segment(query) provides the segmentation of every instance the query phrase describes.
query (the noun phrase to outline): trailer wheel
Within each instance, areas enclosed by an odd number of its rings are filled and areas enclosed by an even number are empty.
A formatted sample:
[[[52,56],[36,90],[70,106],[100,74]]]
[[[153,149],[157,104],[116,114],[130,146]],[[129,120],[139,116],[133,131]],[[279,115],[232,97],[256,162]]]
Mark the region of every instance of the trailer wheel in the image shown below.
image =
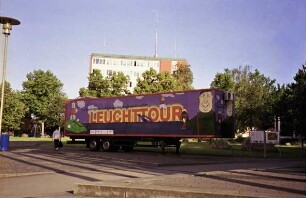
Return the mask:
[[[100,143],[99,139],[90,139],[89,142],[89,149],[92,151],[99,151],[100,149]]]
[[[111,151],[112,145],[111,141],[109,140],[104,140],[102,143],[102,150],[107,152]]]

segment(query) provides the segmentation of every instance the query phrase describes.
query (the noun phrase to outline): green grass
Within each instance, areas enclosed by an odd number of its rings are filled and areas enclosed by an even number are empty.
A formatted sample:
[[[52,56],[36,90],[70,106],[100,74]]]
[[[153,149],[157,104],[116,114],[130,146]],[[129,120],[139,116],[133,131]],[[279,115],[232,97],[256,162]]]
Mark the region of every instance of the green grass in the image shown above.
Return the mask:
[[[302,150],[301,145],[286,146],[282,145],[278,145],[276,146],[279,152],[279,154],[281,157],[288,158],[305,158],[306,154],[306,150],[305,148],[303,149]]]
[[[10,136],[10,141],[52,141],[52,138],[40,137],[18,137]]]
[[[52,138],[48,137],[50,138],[46,137],[18,137],[10,136],[10,141],[52,141]],[[61,139],[63,140],[61,141],[66,141],[70,138],[67,137],[65,137]]]
[[[240,144],[231,144],[231,148],[227,150],[216,149],[211,147],[208,142],[201,142],[197,143],[187,143],[186,145],[182,145],[182,152],[199,154],[204,155],[225,156],[246,157],[264,157],[264,155],[263,151],[256,151],[242,150],[242,145]],[[288,158],[303,158],[305,155],[306,150],[304,148],[304,150],[299,147],[295,147],[289,146],[290,147],[276,145],[278,152],[268,152],[267,150],[267,157],[275,158],[279,157]],[[200,149],[195,150],[194,147],[200,147]]]
[[[183,154],[190,154],[210,156],[236,157],[256,157],[263,158],[264,156],[263,151],[254,151],[242,150],[241,144],[231,144],[231,148],[227,150],[217,149],[213,148],[208,142],[185,142],[181,144],[180,153]],[[296,146],[279,146],[278,144],[277,149],[280,152],[267,152],[267,158],[302,158],[305,156],[306,150]],[[141,151],[160,152],[162,151],[158,148],[152,148],[138,147],[134,149],[136,150]],[[176,148],[166,148],[166,152],[174,153]]]

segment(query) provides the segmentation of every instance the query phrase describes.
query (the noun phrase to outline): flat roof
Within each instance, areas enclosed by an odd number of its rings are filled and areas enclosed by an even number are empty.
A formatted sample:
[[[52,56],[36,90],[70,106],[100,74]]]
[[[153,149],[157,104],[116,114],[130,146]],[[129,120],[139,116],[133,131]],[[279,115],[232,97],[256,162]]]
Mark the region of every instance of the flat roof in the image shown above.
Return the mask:
[[[92,53],[91,56],[92,57],[110,58],[125,59],[129,59],[133,60],[137,59],[150,60],[154,60],[158,61],[163,60],[182,61],[188,61],[185,59],[179,58],[175,58],[159,57],[142,56],[123,55],[108,54]]]

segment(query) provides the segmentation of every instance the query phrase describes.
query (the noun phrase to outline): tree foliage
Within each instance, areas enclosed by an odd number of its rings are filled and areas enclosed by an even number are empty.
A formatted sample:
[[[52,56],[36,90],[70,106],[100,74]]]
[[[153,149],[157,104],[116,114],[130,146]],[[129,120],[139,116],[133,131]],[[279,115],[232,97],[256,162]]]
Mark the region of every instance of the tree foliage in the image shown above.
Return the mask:
[[[21,126],[22,120],[27,110],[27,108],[25,104],[21,101],[21,96],[20,92],[16,91],[13,90],[8,82],[5,83],[4,100],[3,112],[2,125],[2,131],[10,132],[14,131],[15,132],[19,130]],[[0,95],[1,97],[1,92]]]
[[[50,71],[34,70],[26,75],[27,80],[23,82],[23,89],[22,93],[24,102],[28,106],[29,110],[27,113],[27,118],[30,119],[31,115],[34,115],[38,121],[45,122],[47,128],[55,127],[55,125],[61,125],[60,121],[58,122],[53,122],[54,119],[52,111],[52,107],[59,105],[63,108],[60,112],[64,112],[64,106],[63,102],[66,97],[62,91],[63,85],[57,77]]]
[[[272,108],[273,104],[273,99],[272,94],[275,90],[275,85],[274,87],[275,80],[272,80],[262,74],[256,69],[253,73],[250,66],[245,66],[244,68],[240,67],[232,70],[226,69],[224,73],[217,73],[214,80],[210,85],[214,88],[218,88],[223,89],[229,91],[233,91],[235,94],[235,108],[236,126],[238,130],[243,130],[254,127],[260,129],[265,129],[269,128],[273,126],[274,117]]]
[[[222,90],[231,92],[234,91],[235,86],[235,82],[234,81],[230,70],[229,69],[225,69],[224,73],[217,73],[215,76],[215,77],[210,86],[216,88],[222,89]]]
[[[178,90],[178,84],[175,78],[173,78],[169,72],[165,72],[157,73],[157,71],[152,68],[149,69],[142,74],[142,78],[138,78],[136,87],[134,88],[134,92],[135,94],[156,93],[172,91],[174,91]]]
[[[280,118],[282,135],[285,136],[291,136],[293,135],[294,127],[293,122],[294,124],[293,109],[293,104],[294,100],[293,99],[292,90],[286,85],[282,85],[281,87],[278,83],[276,90],[273,95],[274,101],[273,107],[273,111],[275,116],[275,118]]]
[[[181,91],[187,90],[189,90],[193,89],[192,85],[193,81],[193,74],[190,68],[190,65],[187,64],[183,62],[178,62],[176,66],[177,66],[177,70],[174,72],[173,77],[176,79],[178,87],[176,88]]]
[[[163,92],[174,91],[181,90],[178,83],[175,78],[173,78],[169,72],[162,72],[157,75],[157,76],[159,84],[159,92]]]
[[[127,88],[129,83],[129,77],[122,72],[118,72],[109,76],[110,86],[110,95],[113,96],[118,96],[123,95],[130,94],[130,93]]]
[[[48,107],[44,113],[48,115],[48,119],[47,119],[46,123],[49,127],[50,128],[63,127],[64,125],[64,119],[65,105],[65,101],[67,98],[60,95],[58,95],[53,98],[50,99],[50,102]]]
[[[294,78],[294,82],[289,85],[289,87],[292,91],[293,103],[293,107],[294,125],[296,132],[299,135],[304,139],[306,131],[306,80],[306,65],[303,65],[301,69],[300,68]]]
[[[81,88],[79,92],[80,97],[101,97],[118,96],[122,95],[129,94],[129,92],[127,88],[129,81],[129,77],[121,72],[113,73],[112,75],[105,77],[103,77],[100,70],[95,70],[90,74],[89,79],[89,81],[88,88]]]

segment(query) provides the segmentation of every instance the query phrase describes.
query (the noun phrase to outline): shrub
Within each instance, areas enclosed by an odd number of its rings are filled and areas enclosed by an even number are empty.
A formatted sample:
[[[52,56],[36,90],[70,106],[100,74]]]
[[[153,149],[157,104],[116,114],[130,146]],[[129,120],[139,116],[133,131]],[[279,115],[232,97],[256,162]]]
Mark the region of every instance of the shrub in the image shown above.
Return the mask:
[[[228,141],[221,139],[217,139],[212,143],[212,147],[218,149],[227,150],[231,148],[231,146]]]

